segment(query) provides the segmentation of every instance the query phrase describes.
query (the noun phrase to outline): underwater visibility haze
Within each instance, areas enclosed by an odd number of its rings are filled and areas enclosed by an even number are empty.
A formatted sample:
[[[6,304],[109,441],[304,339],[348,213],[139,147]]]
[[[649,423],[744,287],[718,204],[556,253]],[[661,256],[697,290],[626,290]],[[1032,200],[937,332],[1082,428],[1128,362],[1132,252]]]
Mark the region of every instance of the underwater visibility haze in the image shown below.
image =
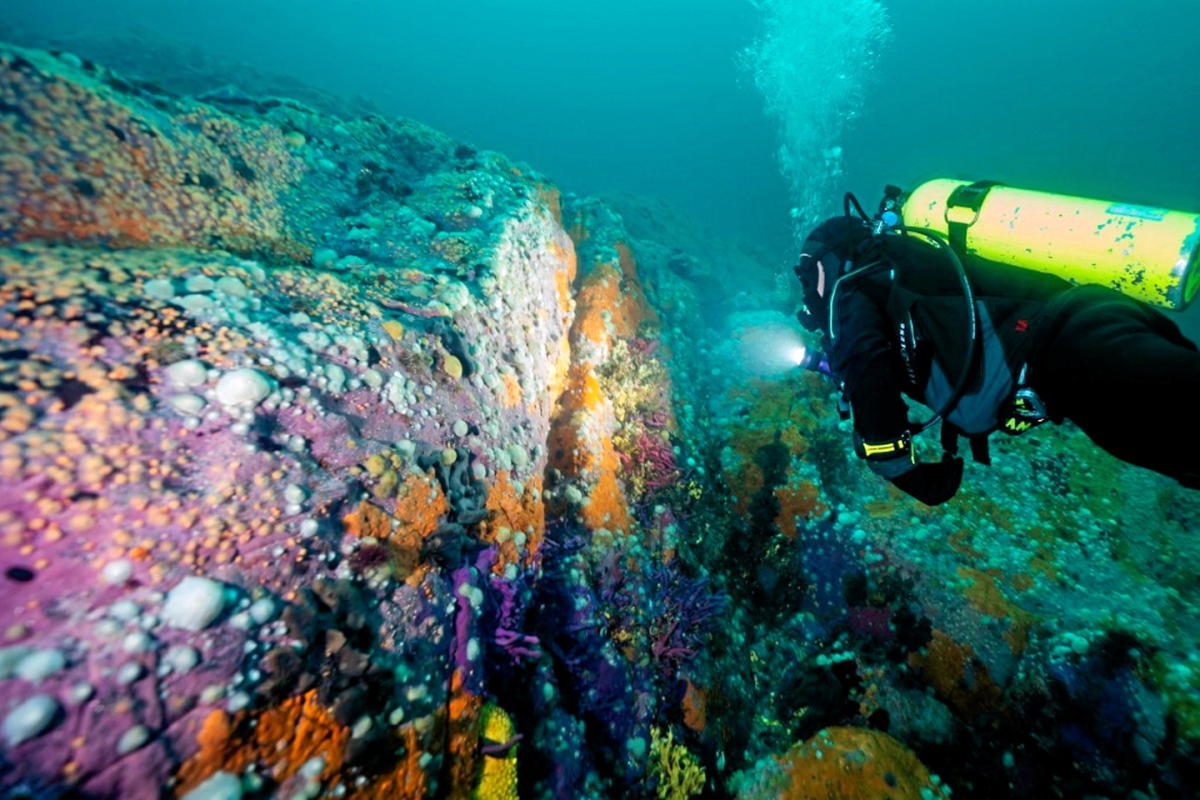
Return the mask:
[[[1193,412],[1200,397],[1199,312],[1184,309],[1200,283],[1200,73],[1190,66],[1200,7],[1163,0],[952,5],[922,0],[738,0],[644,3],[191,2],[9,2],[0,13],[0,791],[18,798],[799,798],[924,800],[954,798],[1191,798],[1200,794],[1200,499]],[[829,223],[852,189],[866,213]],[[880,207],[885,184],[905,190]]]

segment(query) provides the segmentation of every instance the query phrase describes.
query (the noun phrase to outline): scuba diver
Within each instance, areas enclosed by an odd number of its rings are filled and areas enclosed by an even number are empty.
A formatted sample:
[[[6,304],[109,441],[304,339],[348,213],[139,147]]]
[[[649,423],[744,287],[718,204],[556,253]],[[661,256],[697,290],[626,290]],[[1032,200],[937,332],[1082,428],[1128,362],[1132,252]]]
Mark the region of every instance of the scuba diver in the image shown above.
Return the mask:
[[[807,366],[817,368],[841,382],[843,417],[852,411],[856,452],[872,470],[924,504],[937,506],[955,495],[964,474],[958,439],[967,437],[975,461],[988,464],[987,437],[997,429],[1016,436],[1044,422],[1070,420],[1102,448],[1122,460],[1160,472],[1191,488],[1200,488],[1200,428],[1191,419],[1200,403],[1200,352],[1164,314],[1130,294],[1153,283],[1142,269],[1129,281],[1130,249],[1079,243],[1079,231],[1091,225],[1060,228],[1057,239],[1074,238],[1057,262],[1082,258],[1095,268],[1103,252],[1118,279],[1085,284],[1060,263],[1053,268],[1074,280],[1029,268],[1033,253],[1054,267],[1055,223],[1079,215],[1052,208],[1032,225],[1019,225],[1022,203],[1032,205],[1028,196],[1097,204],[1118,223],[1123,239],[1143,236],[1142,250],[1149,253],[1152,228],[1138,225],[1174,212],[1012,190],[994,204],[1004,212],[980,213],[984,200],[997,184],[933,181],[907,196],[890,186],[875,218],[868,218],[852,195],[846,195],[844,215],[823,221],[807,236],[796,272],[803,290],[803,308],[797,316],[809,331],[823,331],[825,353],[809,355]],[[1168,292],[1177,305],[1184,305],[1196,291],[1198,217],[1181,214],[1192,232],[1167,245],[1171,258]],[[917,460],[912,438],[941,420],[942,459],[927,463]],[[912,421],[903,394],[936,411],[926,423]],[[1024,230],[1026,241],[999,242]]]

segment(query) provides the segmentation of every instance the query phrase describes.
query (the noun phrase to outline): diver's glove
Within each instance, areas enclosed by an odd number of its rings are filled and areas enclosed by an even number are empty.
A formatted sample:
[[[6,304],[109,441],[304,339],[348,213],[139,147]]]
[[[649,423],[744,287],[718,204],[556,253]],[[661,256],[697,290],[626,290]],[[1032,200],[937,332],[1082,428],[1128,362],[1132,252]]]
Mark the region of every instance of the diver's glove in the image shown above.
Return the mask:
[[[878,475],[887,479],[903,491],[925,504],[932,506],[946,502],[957,492],[963,475],[963,460],[946,452],[939,463],[922,463],[917,461],[910,433],[905,431],[897,439],[878,442],[867,442],[855,433],[855,453],[868,461],[869,468]]]
[[[895,486],[926,505],[933,506],[946,502],[955,495],[961,483],[964,467],[963,458],[947,456],[941,462],[929,463],[916,463],[909,469],[889,479]]]

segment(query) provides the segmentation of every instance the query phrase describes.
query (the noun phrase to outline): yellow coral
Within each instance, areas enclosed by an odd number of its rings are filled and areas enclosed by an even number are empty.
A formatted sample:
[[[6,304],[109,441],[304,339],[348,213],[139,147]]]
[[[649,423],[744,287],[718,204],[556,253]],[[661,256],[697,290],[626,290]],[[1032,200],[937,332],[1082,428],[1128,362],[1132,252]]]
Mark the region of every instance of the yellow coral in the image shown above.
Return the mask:
[[[517,748],[515,744],[502,754],[485,754],[480,777],[473,796],[478,800],[517,800]],[[510,718],[504,710],[493,704],[486,704],[482,710],[480,722],[481,738],[487,744],[502,745],[511,741],[516,734],[516,730]]]
[[[400,322],[393,320],[387,320],[382,323],[383,328],[393,340],[398,341],[402,340],[405,330],[404,326]]]
[[[657,797],[661,800],[686,800],[702,791],[705,783],[705,770],[683,744],[675,742],[672,729],[653,728],[652,733],[650,770],[657,782]]]
[[[635,356],[626,340],[617,340],[613,345],[611,357],[598,370],[605,394],[611,399],[617,421],[623,423],[638,419],[648,412],[662,412],[669,431],[676,425],[670,399],[670,375],[663,361],[655,357],[648,358]]]
[[[481,717],[481,732],[484,739],[497,744],[503,744],[512,739],[516,732],[515,727],[507,713],[501,708],[493,704],[489,704],[484,707]]]
[[[448,354],[443,357],[442,368],[445,373],[456,379],[463,377],[463,366],[460,359],[453,355]]]

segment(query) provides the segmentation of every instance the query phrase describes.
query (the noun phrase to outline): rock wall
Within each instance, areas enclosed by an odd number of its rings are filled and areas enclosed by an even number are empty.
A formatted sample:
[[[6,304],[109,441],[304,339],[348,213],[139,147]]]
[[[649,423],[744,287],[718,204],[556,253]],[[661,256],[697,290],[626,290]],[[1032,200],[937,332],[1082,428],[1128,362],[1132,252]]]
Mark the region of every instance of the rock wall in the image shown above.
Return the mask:
[[[561,708],[556,692],[569,691],[577,708],[540,722],[533,759],[583,745],[576,717],[609,708],[587,699],[582,667],[570,680],[555,676],[526,617],[535,585],[557,586],[564,601],[592,589],[565,574],[567,555],[546,575],[547,501],[555,503],[560,552],[591,539],[637,543],[629,503],[671,479],[670,391],[640,299],[629,251],[613,242],[609,260],[591,256],[578,282],[575,245],[562,226],[559,193],[528,169],[404,121],[339,120],[286,101],[235,114],[134,86],[96,64],[10,46],[0,57],[0,134],[7,143],[0,176],[4,335],[2,520],[8,591],[0,703],[6,712],[7,785],[36,791],[62,785],[100,796],[147,797],[236,784],[245,790],[412,797],[511,791],[517,735],[488,739],[528,694]],[[616,698],[643,694],[641,713],[612,713],[614,763],[632,746],[641,760],[615,771],[580,761],[558,786],[643,781],[660,680],[649,667],[612,685]],[[691,656],[681,630],[626,644],[674,666]],[[577,658],[607,665],[615,646],[586,628],[554,647],[577,647]],[[618,424],[645,417],[615,448]],[[653,529],[657,553],[670,548],[661,523]],[[583,607],[538,608],[582,618]],[[635,583],[613,577],[614,594]],[[675,576],[669,557],[656,576]]]

